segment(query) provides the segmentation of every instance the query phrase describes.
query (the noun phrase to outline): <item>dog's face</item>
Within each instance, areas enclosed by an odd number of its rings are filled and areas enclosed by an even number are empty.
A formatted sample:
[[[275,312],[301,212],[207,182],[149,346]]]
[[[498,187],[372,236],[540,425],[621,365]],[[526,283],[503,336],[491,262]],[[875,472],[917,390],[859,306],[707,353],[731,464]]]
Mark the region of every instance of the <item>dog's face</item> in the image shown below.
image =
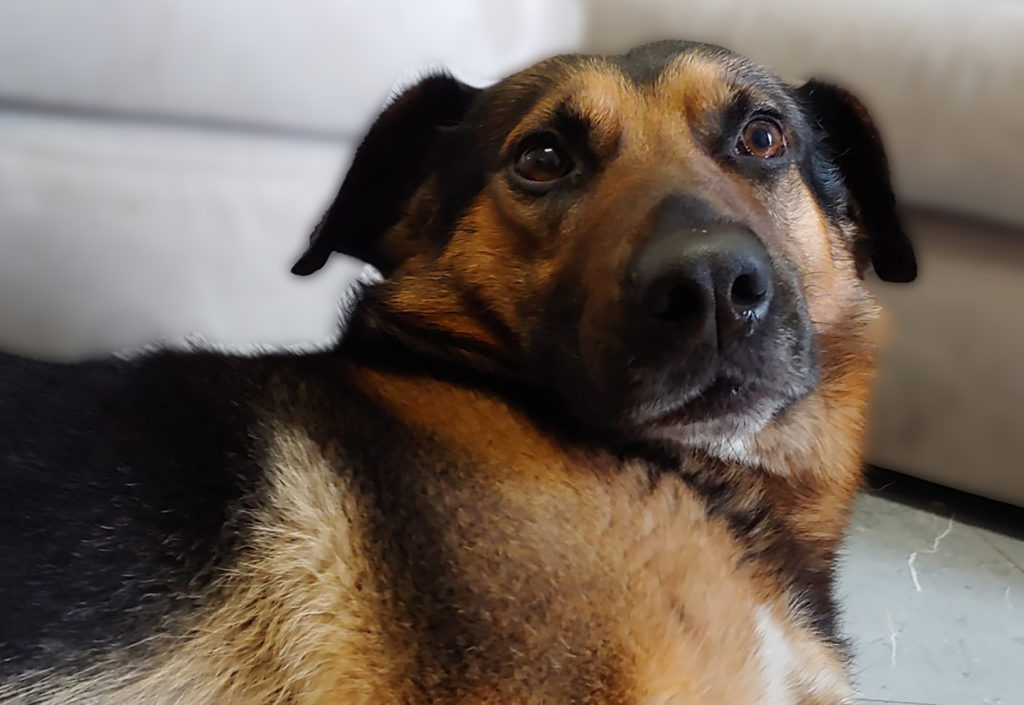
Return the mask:
[[[413,332],[410,339],[543,390],[554,390],[561,405],[587,428],[630,434],[666,436],[705,447],[760,430],[815,389],[830,345],[871,315],[874,308],[860,281],[871,264],[883,279],[909,281],[915,274],[914,255],[896,220],[884,152],[862,105],[841,90],[813,81],[795,88],[730,52],[705,45],[666,41],[614,57],[569,56],[548,60],[481,91],[444,76],[429,77],[399,96],[380,117],[358,151],[345,183],[294,271],[306,274],[320,267],[332,250],[347,253],[376,265],[388,280],[372,293]]]

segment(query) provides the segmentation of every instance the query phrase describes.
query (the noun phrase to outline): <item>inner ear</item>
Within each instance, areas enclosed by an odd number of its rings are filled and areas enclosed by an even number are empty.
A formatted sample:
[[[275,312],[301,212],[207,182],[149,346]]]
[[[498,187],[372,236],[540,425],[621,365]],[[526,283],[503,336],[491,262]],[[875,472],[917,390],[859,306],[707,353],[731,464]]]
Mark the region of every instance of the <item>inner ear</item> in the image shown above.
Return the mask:
[[[388,242],[387,233],[398,223],[415,192],[435,170],[443,129],[457,124],[465,115],[480,89],[471,87],[445,73],[426,77],[397,96],[374,122],[357,150],[337,195],[312,233],[308,248],[291,269],[294,274],[308,275],[322,268],[332,252],[339,252],[372,264],[386,276],[408,255],[408,247]]]
[[[867,257],[880,279],[893,282],[909,282],[916,278],[917,268],[914,250],[901,224],[892,187],[888,162],[880,134],[864,105],[850,93],[833,85],[812,79],[795,90],[796,97],[802,104],[812,125],[823,133],[827,153],[824,157],[837,169],[848,194],[850,216],[859,227],[864,239],[857,249]]]

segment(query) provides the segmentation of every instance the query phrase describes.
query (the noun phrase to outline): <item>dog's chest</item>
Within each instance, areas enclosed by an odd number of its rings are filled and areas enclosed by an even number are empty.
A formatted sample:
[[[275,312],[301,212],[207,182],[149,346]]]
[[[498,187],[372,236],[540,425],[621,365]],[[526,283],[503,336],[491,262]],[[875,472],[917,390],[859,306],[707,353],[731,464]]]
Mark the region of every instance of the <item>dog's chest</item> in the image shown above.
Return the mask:
[[[680,479],[667,476],[652,488],[643,467],[586,467],[532,451],[524,464],[469,464],[438,480],[438,485],[420,494],[430,504],[421,526],[423,540],[409,553],[420,558],[409,563],[410,583],[426,587],[414,609],[420,615],[417,640],[430,643],[427,660],[441,671],[460,673],[460,687],[520,698],[516,683],[531,682],[533,702],[585,702],[580,693],[604,703],[772,702],[761,697],[766,685],[762,656],[765,625],[786,618],[774,616],[775,600],[740,564],[740,552],[724,524],[709,522],[703,506]]]
[[[807,642],[807,635],[791,623],[784,599],[773,586],[753,574],[727,524],[709,518],[704,504],[678,475],[664,474],[652,482],[648,467],[562,443],[501,404],[465,392],[448,399],[442,413],[430,391],[406,387],[395,391],[389,405],[416,440],[421,465],[406,465],[388,479],[388,519],[377,549],[388,553],[381,561],[417,665],[441,695],[474,694],[467,702],[736,703],[798,703],[792,662],[772,662],[765,643]],[[814,658],[795,646],[790,650],[830,670],[814,643]]]

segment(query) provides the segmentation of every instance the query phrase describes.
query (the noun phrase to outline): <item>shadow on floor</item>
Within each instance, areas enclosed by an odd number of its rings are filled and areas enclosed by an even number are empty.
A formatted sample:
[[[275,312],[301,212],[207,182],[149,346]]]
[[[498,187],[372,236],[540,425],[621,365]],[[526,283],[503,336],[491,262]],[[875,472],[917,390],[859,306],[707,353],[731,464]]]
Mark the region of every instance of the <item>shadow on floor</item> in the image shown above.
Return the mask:
[[[1014,538],[1024,540],[1024,508],[996,501],[878,467],[869,467],[867,473],[867,489],[870,494],[935,514],[952,518],[959,522],[1005,535]]]

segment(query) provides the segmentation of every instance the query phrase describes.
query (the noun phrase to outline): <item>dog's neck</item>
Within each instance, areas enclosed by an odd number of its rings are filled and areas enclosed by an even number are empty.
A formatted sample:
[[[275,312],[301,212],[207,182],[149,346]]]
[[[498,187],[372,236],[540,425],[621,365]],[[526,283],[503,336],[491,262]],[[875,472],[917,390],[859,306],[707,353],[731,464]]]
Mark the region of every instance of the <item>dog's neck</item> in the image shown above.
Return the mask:
[[[412,307],[402,307],[397,299],[405,298],[405,292],[392,281],[386,280],[365,286],[359,295],[339,346],[346,354],[377,366],[401,364],[405,369],[419,364],[432,373],[446,372],[446,377],[458,371],[460,376],[468,372],[486,376],[512,378],[514,374],[506,355],[486,341],[466,333],[464,325],[462,334],[450,323],[451,313],[446,326]],[[467,314],[460,314],[460,318],[469,318]]]

